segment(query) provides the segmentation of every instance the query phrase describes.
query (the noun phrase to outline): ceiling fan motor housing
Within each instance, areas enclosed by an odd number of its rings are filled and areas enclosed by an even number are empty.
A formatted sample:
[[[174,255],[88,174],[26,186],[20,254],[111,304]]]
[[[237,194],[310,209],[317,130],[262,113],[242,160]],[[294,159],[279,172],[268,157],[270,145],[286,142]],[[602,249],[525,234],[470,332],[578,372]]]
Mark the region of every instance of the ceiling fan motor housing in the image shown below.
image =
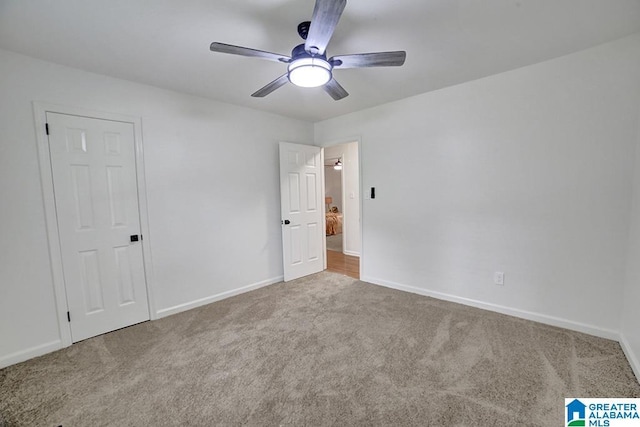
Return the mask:
[[[302,58],[318,58],[328,62],[326,56],[326,54],[319,55],[317,54],[313,55],[309,53],[305,50],[305,44],[300,44],[293,48],[291,55],[293,61],[294,60]]]

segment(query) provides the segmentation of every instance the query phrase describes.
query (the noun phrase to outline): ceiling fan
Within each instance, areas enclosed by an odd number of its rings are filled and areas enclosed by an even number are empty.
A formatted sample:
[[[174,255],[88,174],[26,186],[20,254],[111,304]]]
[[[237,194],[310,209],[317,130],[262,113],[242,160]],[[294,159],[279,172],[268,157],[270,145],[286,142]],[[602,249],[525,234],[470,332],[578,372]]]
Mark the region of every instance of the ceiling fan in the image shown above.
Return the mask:
[[[335,100],[339,100],[348,96],[348,92],[333,78],[333,69],[339,69],[389,66],[400,66],[404,64],[407,52],[401,51],[366,53],[334,56],[328,59],[325,52],[331,38],[346,5],[346,0],[316,0],[311,21],[305,21],[298,25],[298,33],[305,42],[294,47],[290,56],[222,43],[216,42],[211,43],[210,47],[211,51],[259,58],[288,64],[287,72],[251,95],[255,97],[264,97],[289,82],[301,87],[316,87],[320,86]]]

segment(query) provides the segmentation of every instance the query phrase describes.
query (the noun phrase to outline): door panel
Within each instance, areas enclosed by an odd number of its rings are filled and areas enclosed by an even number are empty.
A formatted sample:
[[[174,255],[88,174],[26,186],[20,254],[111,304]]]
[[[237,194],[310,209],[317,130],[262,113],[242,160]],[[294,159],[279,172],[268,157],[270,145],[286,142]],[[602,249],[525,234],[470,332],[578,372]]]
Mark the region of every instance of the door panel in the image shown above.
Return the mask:
[[[97,250],[88,250],[78,252],[81,269],[81,287],[84,298],[84,310],[85,314],[90,314],[103,311],[104,307],[102,288]]]
[[[287,281],[310,274],[322,271],[324,262],[322,246],[322,234],[324,230],[322,217],[321,188],[322,179],[321,156],[321,148],[312,146],[286,143],[280,143],[281,208],[283,224],[283,243],[284,277]],[[285,220],[291,221],[285,225]]]
[[[150,319],[149,314],[141,243],[130,241],[130,235],[140,235],[140,226],[135,157],[134,124],[47,112],[49,131],[49,143],[62,262],[67,301],[71,317],[71,335],[74,342]]]

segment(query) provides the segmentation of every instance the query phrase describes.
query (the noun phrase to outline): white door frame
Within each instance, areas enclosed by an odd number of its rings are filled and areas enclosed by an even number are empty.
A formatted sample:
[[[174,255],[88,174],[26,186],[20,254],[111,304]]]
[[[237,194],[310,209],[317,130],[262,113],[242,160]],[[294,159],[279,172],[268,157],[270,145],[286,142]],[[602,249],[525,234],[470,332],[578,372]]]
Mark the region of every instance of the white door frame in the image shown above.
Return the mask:
[[[47,112],[129,123],[133,124],[134,129],[136,174],[142,240],[143,264],[145,272],[149,311],[151,320],[157,319],[152,289],[153,280],[150,241],[142,140],[142,123],[140,117],[136,117],[81,108],[57,105],[33,101],[33,104],[39,165],[42,188],[49,253],[60,336],[63,348],[72,345],[71,328],[67,318],[68,307],[65,286],[56,207],[48,138],[45,127]]]
[[[363,229],[363,218],[364,214],[363,209],[365,196],[363,183],[362,147],[361,136],[355,136],[353,137],[336,140],[326,143],[322,143],[323,161],[324,163],[324,149],[338,145],[346,144],[356,142],[358,149],[358,167],[359,189],[359,203],[358,203],[360,218],[359,226],[360,230],[360,245],[359,268],[360,277],[363,277],[364,242]],[[345,177],[343,172],[341,178],[342,192],[342,202],[343,210],[346,203],[345,194]],[[326,187],[325,189],[326,180],[323,167],[322,175],[322,191],[325,195]],[[344,233],[344,223],[343,226],[343,254],[346,240],[346,233]],[[324,250],[326,255],[326,232],[324,238]],[[327,268],[327,258],[325,255],[324,266],[325,271]],[[343,164],[343,170],[344,172],[344,162]]]

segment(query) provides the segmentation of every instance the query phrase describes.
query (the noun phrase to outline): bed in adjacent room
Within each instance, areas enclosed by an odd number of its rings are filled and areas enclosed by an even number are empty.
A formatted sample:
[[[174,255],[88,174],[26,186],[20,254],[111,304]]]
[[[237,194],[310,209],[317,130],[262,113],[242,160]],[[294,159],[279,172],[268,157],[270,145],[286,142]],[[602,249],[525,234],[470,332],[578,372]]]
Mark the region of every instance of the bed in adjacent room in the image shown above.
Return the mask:
[[[333,235],[342,233],[342,228],[343,220],[342,213],[338,212],[337,208],[335,206],[331,211],[326,213],[326,235]]]

